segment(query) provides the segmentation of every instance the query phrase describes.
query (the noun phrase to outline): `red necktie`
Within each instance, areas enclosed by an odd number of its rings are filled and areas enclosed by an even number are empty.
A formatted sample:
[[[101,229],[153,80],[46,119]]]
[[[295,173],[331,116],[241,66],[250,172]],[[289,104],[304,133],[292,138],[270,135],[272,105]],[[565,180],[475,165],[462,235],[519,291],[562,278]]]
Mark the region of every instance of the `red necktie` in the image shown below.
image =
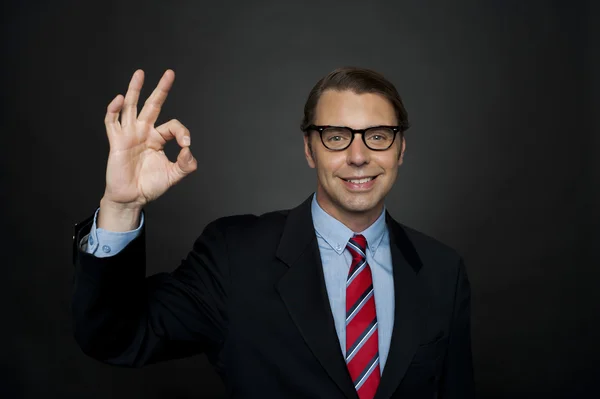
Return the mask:
[[[375,302],[371,271],[366,259],[366,238],[361,235],[356,235],[349,240],[347,247],[352,256],[352,262],[347,280],[346,297],[346,361],[349,372],[360,399],[372,399],[375,395],[380,379],[380,373],[378,347],[378,334]]]

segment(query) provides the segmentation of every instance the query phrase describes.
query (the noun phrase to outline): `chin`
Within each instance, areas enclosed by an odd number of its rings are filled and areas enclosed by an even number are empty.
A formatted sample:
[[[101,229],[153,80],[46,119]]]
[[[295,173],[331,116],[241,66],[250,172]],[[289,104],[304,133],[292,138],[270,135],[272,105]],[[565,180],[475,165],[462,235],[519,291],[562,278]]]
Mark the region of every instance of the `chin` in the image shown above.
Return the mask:
[[[379,189],[363,193],[353,193],[349,192],[343,187],[329,187],[326,190],[324,185],[319,185],[318,190],[322,202],[320,203],[323,208],[331,214],[343,213],[350,214],[365,214],[373,211],[381,206],[383,198],[384,197]]]
[[[340,206],[348,212],[357,213],[363,213],[371,211],[378,206],[380,201],[375,200],[377,199],[365,198],[343,198],[339,203]]]

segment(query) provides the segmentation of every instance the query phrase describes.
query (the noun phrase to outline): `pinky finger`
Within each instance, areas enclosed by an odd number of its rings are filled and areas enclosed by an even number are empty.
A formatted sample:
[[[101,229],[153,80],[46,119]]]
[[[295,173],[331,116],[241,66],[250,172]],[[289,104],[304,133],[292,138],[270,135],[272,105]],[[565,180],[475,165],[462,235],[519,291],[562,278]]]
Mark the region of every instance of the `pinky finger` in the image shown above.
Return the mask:
[[[117,123],[119,119],[119,115],[122,109],[124,101],[124,97],[120,94],[119,94],[110,102],[107,108],[107,112],[105,118],[105,125],[108,127]]]

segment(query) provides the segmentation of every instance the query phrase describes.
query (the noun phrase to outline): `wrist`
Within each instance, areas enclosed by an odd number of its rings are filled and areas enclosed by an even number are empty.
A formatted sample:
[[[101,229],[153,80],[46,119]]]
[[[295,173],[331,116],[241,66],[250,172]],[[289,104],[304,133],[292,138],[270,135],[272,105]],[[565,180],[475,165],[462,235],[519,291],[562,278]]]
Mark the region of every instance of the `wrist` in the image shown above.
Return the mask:
[[[135,204],[125,204],[115,203],[104,198],[100,202],[100,208],[96,222],[98,227],[108,231],[117,232],[122,232],[134,230],[139,226],[142,206]]]

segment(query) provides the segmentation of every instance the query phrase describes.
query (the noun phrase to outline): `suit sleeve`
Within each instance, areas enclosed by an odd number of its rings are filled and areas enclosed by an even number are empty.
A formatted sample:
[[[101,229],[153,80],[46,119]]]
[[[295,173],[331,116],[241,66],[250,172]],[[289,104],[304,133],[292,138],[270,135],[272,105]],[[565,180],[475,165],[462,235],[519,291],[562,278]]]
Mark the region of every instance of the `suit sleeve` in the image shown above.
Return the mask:
[[[471,340],[471,324],[470,320],[471,306],[471,291],[469,282],[462,257],[459,263],[456,284],[456,288],[448,347],[440,388],[440,398],[445,399],[467,399],[475,397],[472,357]]]
[[[212,362],[222,344],[227,326],[226,306],[229,283],[227,253],[224,228],[216,221],[206,227],[187,256],[172,273],[159,273],[146,278],[145,241],[145,226],[140,235],[115,256],[99,258],[78,249],[74,252],[75,272],[72,296],[72,310],[75,339],[84,353],[100,361],[110,364],[131,367],[138,367],[164,360],[188,356],[205,351]],[[76,239],[87,232],[85,227],[76,232]]]

